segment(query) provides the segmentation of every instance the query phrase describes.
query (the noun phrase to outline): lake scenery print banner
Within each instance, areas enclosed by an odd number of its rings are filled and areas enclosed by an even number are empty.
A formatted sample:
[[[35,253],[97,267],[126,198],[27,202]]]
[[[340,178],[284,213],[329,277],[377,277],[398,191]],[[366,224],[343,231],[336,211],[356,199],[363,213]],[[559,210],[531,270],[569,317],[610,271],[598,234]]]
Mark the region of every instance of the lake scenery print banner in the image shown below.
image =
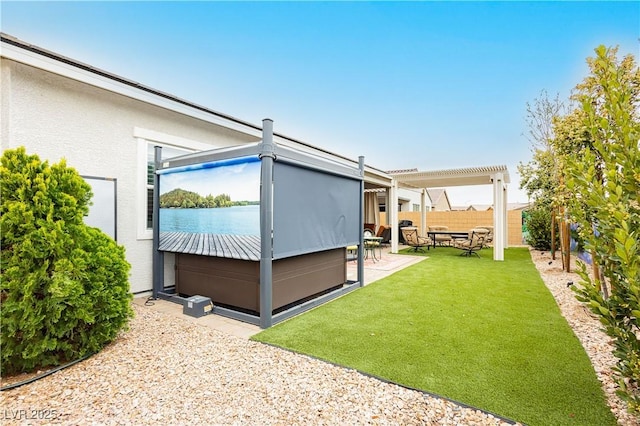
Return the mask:
[[[159,218],[160,246],[166,245],[161,241],[171,235],[175,238],[176,233],[186,234],[251,236],[259,238],[260,234],[260,177],[261,163],[257,155],[229,160],[225,160],[191,166],[174,172],[168,171],[160,175],[160,207]]]

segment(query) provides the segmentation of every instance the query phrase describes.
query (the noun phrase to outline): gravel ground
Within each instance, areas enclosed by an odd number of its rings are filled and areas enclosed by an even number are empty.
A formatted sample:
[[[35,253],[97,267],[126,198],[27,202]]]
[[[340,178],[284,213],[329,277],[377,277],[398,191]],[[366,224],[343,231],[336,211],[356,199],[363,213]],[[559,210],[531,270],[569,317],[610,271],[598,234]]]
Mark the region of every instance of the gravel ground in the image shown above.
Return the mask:
[[[350,424],[433,425],[502,425],[508,423],[485,413],[458,405],[307,357],[233,336],[134,304],[136,315],[129,330],[100,353],[82,362],[30,384],[0,393],[0,424],[165,424],[284,425],[301,424],[324,425]],[[608,366],[614,363],[607,338],[599,329],[598,322],[582,309],[565,283],[577,277],[562,273],[557,260],[550,266],[548,256],[532,251],[536,264],[566,317],[587,350],[621,425],[637,425],[636,421],[624,411],[624,405],[613,393],[614,387]]]

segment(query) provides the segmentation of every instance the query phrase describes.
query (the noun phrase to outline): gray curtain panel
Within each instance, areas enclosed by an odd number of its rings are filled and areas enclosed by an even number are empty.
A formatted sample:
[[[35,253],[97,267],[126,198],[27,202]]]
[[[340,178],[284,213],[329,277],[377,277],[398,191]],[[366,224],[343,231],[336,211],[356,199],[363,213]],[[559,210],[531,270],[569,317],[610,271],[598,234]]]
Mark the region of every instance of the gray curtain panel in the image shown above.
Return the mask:
[[[273,258],[277,259],[353,245],[359,243],[360,224],[359,217],[360,184],[359,180],[296,166],[276,161],[274,165],[274,178]]]

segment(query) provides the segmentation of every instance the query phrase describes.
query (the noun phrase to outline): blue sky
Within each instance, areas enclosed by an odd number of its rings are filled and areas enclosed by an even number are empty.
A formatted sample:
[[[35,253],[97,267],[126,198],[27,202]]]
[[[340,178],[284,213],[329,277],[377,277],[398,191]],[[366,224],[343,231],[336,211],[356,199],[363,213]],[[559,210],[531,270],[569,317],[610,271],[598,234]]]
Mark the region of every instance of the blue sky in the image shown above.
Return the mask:
[[[206,168],[185,172],[169,173],[161,175],[160,182],[160,195],[164,194],[178,188],[195,192],[202,196],[213,195],[214,197],[223,193],[228,194],[232,201],[260,201],[260,161],[253,161],[220,167]]]
[[[531,159],[530,144],[527,139],[526,108],[544,90],[565,99],[588,72],[585,60],[597,45],[620,46],[620,53],[639,56],[640,10],[639,2],[13,2],[1,1],[1,30],[15,37],[257,125],[266,117],[273,119],[275,131],[354,159],[364,154],[366,163],[383,170],[414,168],[428,170],[506,164],[511,174],[509,201],[527,201],[520,190],[516,164]],[[452,204],[491,203],[491,187],[447,188]]]

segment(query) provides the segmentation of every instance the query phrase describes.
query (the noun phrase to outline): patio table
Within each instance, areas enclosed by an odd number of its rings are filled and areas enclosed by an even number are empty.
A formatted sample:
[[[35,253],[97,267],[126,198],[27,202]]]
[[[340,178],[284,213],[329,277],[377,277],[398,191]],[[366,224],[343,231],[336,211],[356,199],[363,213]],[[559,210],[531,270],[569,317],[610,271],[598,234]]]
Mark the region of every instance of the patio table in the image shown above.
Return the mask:
[[[364,239],[365,256],[363,257],[366,259],[368,258],[368,254],[371,253],[374,261],[375,262],[379,260],[376,256],[375,249],[377,248],[381,251],[381,243],[383,239],[382,237],[377,237],[373,236],[369,237],[365,236]]]
[[[437,247],[436,246],[436,235],[447,235],[453,238],[468,238],[469,234],[469,231],[461,231],[439,230],[436,231],[427,231],[427,235],[432,239],[433,243],[433,248]]]

